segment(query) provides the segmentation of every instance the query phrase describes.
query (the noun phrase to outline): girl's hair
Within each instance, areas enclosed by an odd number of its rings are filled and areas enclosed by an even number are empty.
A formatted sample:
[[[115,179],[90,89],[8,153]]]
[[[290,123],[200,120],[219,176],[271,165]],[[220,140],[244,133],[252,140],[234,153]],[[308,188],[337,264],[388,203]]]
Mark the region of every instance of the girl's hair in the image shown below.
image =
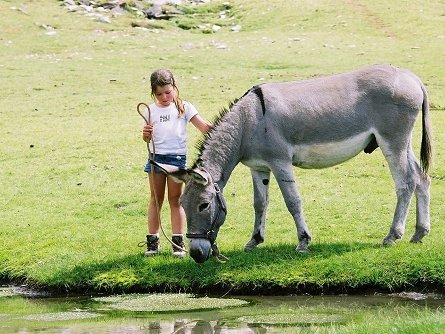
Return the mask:
[[[179,91],[176,85],[175,80],[171,71],[167,69],[158,69],[152,73],[150,78],[151,86],[151,94],[154,99],[156,99],[155,94],[157,87],[161,87],[167,85],[171,85],[175,89],[176,93],[174,97],[174,102],[178,110],[179,117],[180,116],[184,115],[185,111],[184,104],[182,100],[179,95]]]

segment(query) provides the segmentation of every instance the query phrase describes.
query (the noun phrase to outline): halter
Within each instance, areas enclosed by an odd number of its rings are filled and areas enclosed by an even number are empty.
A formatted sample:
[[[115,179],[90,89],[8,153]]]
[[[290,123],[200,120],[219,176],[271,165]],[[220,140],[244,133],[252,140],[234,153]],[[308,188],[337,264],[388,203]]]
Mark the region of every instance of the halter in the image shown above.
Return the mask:
[[[215,231],[215,227],[220,216],[222,212],[227,215],[227,207],[218,184],[212,180],[216,195],[218,206],[218,210],[215,217],[212,222],[210,228],[204,233],[186,233],[186,237],[190,239],[196,238],[203,238],[209,240],[212,246],[213,251],[214,249],[214,244],[216,248],[216,236],[214,235]]]

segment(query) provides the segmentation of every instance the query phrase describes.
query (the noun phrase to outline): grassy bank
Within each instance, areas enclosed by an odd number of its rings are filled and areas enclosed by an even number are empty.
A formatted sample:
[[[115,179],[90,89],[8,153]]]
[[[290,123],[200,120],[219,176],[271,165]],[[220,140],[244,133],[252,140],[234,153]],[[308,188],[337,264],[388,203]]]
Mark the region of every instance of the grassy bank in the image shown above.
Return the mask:
[[[1,2],[0,43],[0,153],[0,223],[0,278],[49,289],[87,291],[216,291],[237,293],[359,291],[363,289],[400,290],[442,289],[445,282],[444,237],[445,167],[444,144],[445,112],[444,67],[440,61],[445,53],[443,26],[445,7],[441,1],[422,2],[382,1],[331,1],[327,4],[309,1],[232,1],[228,20],[218,32],[207,34],[198,29],[182,30],[173,21],[154,28],[141,18],[125,13],[105,23],[79,13],[70,13],[57,1],[6,1]],[[199,266],[188,258],[181,260],[172,258],[167,241],[162,242],[162,256],[145,260],[137,243],[145,238],[145,221],[148,192],[143,166],[146,158],[146,148],[140,137],[141,121],[134,108],[139,101],[149,101],[148,76],[154,68],[169,67],[176,73],[182,96],[195,104],[203,116],[210,119],[231,100],[240,96],[253,85],[263,82],[298,79],[350,70],[373,63],[389,63],[410,69],[422,78],[430,94],[435,146],[431,207],[431,233],[422,244],[408,244],[415,226],[415,202],[411,206],[405,238],[391,248],[382,247],[381,242],[389,228],[395,205],[393,182],[380,150],[326,170],[294,170],[303,199],[305,215],[314,240],[309,254],[295,254],[296,232],[276,184],[272,182],[265,244],[249,254],[242,251],[253,226],[252,188],[248,169],[240,165],[235,170],[225,190],[229,213],[218,239],[220,250],[231,259],[225,265],[211,261]],[[199,134],[190,128],[190,163],[196,153],[193,145]],[[415,151],[419,152],[420,130],[418,123],[414,139]],[[191,15],[188,22],[197,23],[204,19]],[[163,211],[163,220],[168,231],[168,211]],[[238,33],[231,30],[234,24],[242,26]],[[219,14],[210,10],[206,15],[213,18]],[[149,29],[134,28],[135,24]]]

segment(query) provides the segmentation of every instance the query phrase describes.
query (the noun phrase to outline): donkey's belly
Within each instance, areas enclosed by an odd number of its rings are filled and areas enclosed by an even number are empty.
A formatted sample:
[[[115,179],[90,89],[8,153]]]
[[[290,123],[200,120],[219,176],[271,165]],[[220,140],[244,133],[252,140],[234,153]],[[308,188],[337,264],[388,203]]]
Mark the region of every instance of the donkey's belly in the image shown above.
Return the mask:
[[[348,138],[344,140],[340,141],[325,143],[307,143],[294,146],[293,165],[303,168],[324,168],[334,166],[350,159],[360,153],[368,144],[371,138],[371,132],[366,132]]]

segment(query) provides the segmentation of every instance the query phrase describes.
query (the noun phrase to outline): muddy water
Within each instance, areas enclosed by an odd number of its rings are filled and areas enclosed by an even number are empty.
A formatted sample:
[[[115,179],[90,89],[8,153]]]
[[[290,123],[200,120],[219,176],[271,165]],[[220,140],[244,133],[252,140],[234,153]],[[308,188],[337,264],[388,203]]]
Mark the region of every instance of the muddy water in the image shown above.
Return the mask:
[[[350,296],[296,296],[274,297],[233,296],[222,298],[216,298],[179,295],[143,295],[54,297],[31,294],[16,288],[4,287],[0,289],[0,333],[163,333],[210,333],[315,333],[322,328],[325,333],[327,328],[341,328],[351,323],[367,322],[378,314],[393,312],[398,315],[398,309],[409,310],[428,310],[432,312],[445,306],[445,300],[442,296],[407,293],[392,295]]]

